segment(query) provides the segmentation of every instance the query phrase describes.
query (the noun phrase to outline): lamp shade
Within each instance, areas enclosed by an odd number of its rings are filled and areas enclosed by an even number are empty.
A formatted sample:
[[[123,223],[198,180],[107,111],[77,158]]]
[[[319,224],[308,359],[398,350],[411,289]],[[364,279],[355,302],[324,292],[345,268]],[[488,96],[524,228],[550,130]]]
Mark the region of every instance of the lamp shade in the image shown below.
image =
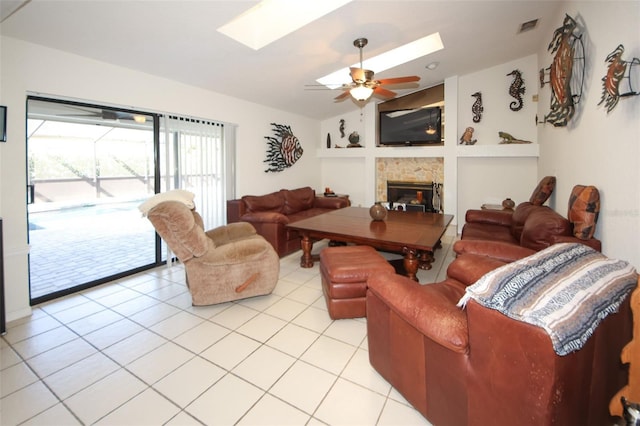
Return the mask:
[[[350,90],[350,93],[352,97],[358,101],[365,101],[370,98],[373,92],[373,89],[360,84]]]

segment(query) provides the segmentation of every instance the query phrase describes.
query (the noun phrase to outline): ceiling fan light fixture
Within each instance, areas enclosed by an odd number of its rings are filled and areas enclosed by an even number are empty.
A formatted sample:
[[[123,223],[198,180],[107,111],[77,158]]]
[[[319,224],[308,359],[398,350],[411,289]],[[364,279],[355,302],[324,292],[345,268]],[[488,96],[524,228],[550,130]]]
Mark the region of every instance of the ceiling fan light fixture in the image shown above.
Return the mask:
[[[367,87],[364,85],[358,85],[352,89],[351,88],[350,93],[353,98],[358,101],[365,101],[369,99],[372,95],[374,90],[371,88]]]

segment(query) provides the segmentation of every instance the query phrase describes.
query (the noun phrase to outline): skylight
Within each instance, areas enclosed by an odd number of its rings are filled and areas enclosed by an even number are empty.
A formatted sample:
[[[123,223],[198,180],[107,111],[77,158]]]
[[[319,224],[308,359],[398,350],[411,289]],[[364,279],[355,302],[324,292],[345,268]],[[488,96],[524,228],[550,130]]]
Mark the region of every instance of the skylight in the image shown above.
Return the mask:
[[[231,21],[216,30],[251,48],[257,50],[341,7],[353,0],[264,0]]]
[[[378,73],[443,49],[444,47],[441,39],[439,33],[434,33],[430,35],[414,41],[376,56],[363,61],[363,68],[374,71],[374,73]],[[340,87],[346,78],[350,78],[350,71],[348,66],[318,79],[317,82],[333,89]],[[360,67],[360,62],[351,66],[354,67]]]

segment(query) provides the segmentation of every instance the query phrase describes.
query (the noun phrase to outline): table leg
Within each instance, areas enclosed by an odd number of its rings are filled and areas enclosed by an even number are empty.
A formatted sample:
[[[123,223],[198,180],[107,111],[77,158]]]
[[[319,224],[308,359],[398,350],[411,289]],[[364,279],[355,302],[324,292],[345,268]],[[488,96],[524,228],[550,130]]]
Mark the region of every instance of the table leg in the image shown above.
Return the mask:
[[[313,258],[311,254],[313,243],[308,235],[303,234],[301,242],[301,246],[303,253],[300,262],[300,266],[304,268],[309,268],[313,267],[314,263]]]
[[[427,251],[423,251],[420,255],[419,262],[419,268],[425,270],[429,270],[432,268],[432,264],[435,259],[433,255],[435,253]]]
[[[414,281],[419,281],[416,275],[418,268],[419,264],[419,260],[416,256],[416,250],[407,248],[403,248],[404,258],[403,266],[404,266],[407,276]]]

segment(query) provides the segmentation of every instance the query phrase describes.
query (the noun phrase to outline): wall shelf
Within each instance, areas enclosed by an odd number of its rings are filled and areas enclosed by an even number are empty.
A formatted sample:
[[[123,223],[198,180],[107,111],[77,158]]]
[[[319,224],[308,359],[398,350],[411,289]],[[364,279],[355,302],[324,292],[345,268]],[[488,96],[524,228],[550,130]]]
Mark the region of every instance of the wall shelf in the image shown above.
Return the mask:
[[[456,149],[458,158],[465,157],[539,157],[539,144],[535,143],[530,144],[504,144],[482,145],[458,145]]]

